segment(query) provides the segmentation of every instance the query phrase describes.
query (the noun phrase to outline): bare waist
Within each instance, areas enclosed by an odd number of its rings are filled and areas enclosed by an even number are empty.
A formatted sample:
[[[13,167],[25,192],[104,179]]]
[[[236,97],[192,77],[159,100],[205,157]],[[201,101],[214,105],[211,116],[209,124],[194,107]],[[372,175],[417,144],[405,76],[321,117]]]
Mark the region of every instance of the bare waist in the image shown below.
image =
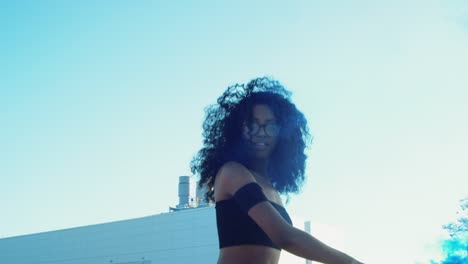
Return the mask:
[[[236,264],[240,263],[247,264],[278,264],[281,251],[270,247],[257,245],[242,245],[238,246],[233,246],[222,248],[219,255],[218,264]]]

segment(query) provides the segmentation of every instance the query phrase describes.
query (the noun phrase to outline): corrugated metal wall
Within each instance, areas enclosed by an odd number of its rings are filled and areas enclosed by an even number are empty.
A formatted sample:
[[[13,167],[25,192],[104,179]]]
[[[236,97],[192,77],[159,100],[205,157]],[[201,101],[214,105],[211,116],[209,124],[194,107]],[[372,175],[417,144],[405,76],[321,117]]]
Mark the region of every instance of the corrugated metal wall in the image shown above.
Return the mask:
[[[17,264],[159,264],[216,263],[219,252],[216,226],[215,211],[214,207],[205,207],[121,221],[61,230],[8,238],[0,239],[0,263]],[[285,264],[302,264],[306,261],[283,251],[280,263]],[[294,222],[296,227],[302,228],[302,224]]]

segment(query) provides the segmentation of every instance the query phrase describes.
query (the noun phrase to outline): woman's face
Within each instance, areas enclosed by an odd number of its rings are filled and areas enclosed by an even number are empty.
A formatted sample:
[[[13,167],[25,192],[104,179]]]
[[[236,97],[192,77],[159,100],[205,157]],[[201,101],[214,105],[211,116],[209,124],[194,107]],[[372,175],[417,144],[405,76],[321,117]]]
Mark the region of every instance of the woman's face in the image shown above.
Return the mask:
[[[280,129],[275,116],[270,107],[264,104],[259,104],[253,106],[251,122],[248,120],[244,121],[243,128],[243,138],[246,140],[249,153],[255,158],[262,159],[269,158],[275,147]]]

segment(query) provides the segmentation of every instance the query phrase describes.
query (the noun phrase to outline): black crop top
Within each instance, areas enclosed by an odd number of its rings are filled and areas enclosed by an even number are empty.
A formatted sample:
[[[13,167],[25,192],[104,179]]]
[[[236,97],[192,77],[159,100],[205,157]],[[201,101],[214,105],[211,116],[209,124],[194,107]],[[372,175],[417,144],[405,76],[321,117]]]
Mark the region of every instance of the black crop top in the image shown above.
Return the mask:
[[[262,245],[280,249],[254,221],[250,216],[241,210],[235,199],[232,198],[216,202],[216,215],[219,243],[220,248],[239,245]],[[292,222],[285,208],[276,203],[269,201],[287,222],[292,225]]]

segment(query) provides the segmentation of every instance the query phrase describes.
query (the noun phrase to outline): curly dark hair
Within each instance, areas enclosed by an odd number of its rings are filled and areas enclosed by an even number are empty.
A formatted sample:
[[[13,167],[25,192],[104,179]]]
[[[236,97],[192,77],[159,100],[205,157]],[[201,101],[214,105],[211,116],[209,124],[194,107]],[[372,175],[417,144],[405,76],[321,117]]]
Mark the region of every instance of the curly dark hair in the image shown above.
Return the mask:
[[[291,93],[277,81],[267,77],[255,78],[247,84],[237,84],[230,86],[217,100],[217,104],[208,106],[205,110],[206,118],[203,124],[203,147],[199,150],[190,163],[192,173],[200,175],[199,188],[206,187],[205,201],[209,202],[214,201],[214,183],[216,175],[221,166],[229,161],[236,161],[247,166],[247,160],[242,135],[242,125],[245,120],[251,118],[253,106],[257,104],[266,104],[271,108],[281,128],[277,144],[271,156],[271,161],[268,170],[270,179],[274,187],[282,194],[297,193],[304,182],[305,162],[307,157],[304,152],[311,140],[306,118],[290,100]]]

